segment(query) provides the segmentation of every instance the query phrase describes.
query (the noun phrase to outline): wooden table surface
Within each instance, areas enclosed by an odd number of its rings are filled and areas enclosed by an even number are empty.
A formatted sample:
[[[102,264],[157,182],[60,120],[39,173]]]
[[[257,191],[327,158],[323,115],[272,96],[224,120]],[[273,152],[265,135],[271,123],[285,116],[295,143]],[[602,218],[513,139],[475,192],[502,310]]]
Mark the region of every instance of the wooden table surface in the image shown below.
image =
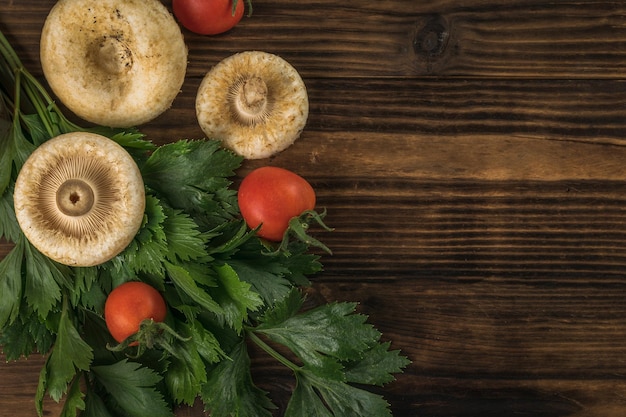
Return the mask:
[[[208,38],[184,32],[190,52],[188,74],[183,89],[170,111],[140,129],[157,143],[203,136],[195,120],[194,99],[201,78],[218,61],[236,52],[257,49],[281,55],[299,71],[307,85],[311,107],[307,127],[296,144],[272,159],[244,163],[238,175],[262,165],[278,165],[298,172],[312,183],[335,231],[322,237],[335,253],[322,259],[326,270],[312,279],[319,301],[359,301],[359,308],[413,363],[392,383],[379,390],[391,404],[394,416],[626,416],[626,77],[626,1],[465,0],[402,0],[316,1],[256,0],[253,15],[227,34]],[[0,26],[33,74],[41,76],[38,54],[39,33],[53,0],[0,0]],[[0,416],[35,417],[33,401],[42,357],[35,354],[28,359],[0,365]],[[269,357],[254,357],[255,379],[283,405],[294,382]],[[179,410],[178,416],[201,416],[199,407]],[[47,415],[57,416],[61,407],[47,402]],[[10,244],[1,243],[0,258],[8,252]]]

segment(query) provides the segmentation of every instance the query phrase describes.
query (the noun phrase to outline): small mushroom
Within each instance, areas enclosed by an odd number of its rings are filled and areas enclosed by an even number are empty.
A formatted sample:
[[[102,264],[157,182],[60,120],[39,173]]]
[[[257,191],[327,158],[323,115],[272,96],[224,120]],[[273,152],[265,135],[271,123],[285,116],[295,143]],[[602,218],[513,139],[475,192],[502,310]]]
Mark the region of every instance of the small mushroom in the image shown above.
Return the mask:
[[[198,90],[196,100],[196,112],[199,125],[205,134],[211,138],[221,140],[224,146],[247,159],[259,159],[269,157],[287,148],[300,136],[308,118],[309,104],[305,85],[295,68],[279,56],[259,51],[245,51],[231,56],[221,61],[206,74]]]
[[[159,0],[60,0],[49,12],[41,34],[40,55],[43,72],[53,92],[68,108],[80,117],[92,123],[113,127],[125,127],[136,126],[152,120],[169,108],[180,90],[184,80],[187,66],[187,50],[180,27],[165,6]]]
[[[60,135],[40,145],[27,160],[18,174],[14,191],[14,208],[19,225],[29,241],[46,256],[60,263],[73,266],[93,266],[106,262],[124,250],[132,240],[142,224],[145,206],[145,190],[141,174],[134,160],[122,146],[103,136],[91,133],[75,132]]]

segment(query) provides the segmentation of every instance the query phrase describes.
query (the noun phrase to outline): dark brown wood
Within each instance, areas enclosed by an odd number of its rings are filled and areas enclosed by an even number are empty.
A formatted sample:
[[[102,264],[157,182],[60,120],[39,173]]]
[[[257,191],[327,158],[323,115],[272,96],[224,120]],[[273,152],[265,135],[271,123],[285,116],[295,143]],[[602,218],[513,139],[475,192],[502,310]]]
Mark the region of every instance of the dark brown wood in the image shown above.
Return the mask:
[[[313,279],[312,296],[319,301],[359,301],[358,307],[395,347],[409,356],[413,363],[394,383],[375,389],[389,400],[396,417],[431,416],[626,416],[626,187],[624,181],[626,154],[626,2],[592,1],[565,2],[484,0],[316,2],[269,0],[256,2],[253,15],[227,34],[207,38],[184,32],[190,52],[188,77],[171,110],[140,129],[157,143],[202,136],[194,114],[195,92],[205,71],[231,53],[254,49],[278,53],[300,71],[310,92],[311,112],[304,134],[291,148],[268,160],[245,162],[238,174],[239,178],[257,166],[271,164],[293,169],[311,181],[335,231],[317,233],[335,252],[322,258],[326,270]],[[0,30],[7,34],[30,70],[41,77],[38,55],[39,32],[53,0],[0,0]],[[0,366],[0,416],[35,417],[33,400],[42,357],[35,355],[28,359]],[[282,410],[295,381],[269,357],[254,355],[254,379],[274,395]],[[201,407],[180,409],[177,416],[201,416]],[[49,401],[46,415],[57,416],[61,408]],[[0,242],[0,258],[12,246]]]

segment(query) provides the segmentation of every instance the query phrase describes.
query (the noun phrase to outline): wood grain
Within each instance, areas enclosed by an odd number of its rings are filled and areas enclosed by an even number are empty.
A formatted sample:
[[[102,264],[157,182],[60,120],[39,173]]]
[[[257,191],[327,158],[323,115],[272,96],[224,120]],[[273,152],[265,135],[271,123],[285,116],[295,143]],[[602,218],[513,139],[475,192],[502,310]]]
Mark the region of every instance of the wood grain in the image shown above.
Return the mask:
[[[621,1],[437,0],[426,2],[391,0],[357,2],[257,0],[253,14],[228,34],[207,38],[184,32],[190,55],[187,79],[171,110],[141,128],[156,143],[203,136],[193,112],[196,89],[207,70],[232,53],[256,48],[281,55],[296,67],[307,84],[311,106],[308,124],[300,139],[286,151],[268,160],[246,161],[238,172],[238,179],[255,167],[270,164],[292,169],[309,179],[317,190],[319,207],[326,207],[333,232],[315,232],[334,252],[322,258],[325,271],[312,279],[311,297],[316,301],[353,301],[394,347],[403,351],[414,362],[394,383],[374,390],[387,398],[396,417],[477,416],[626,416],[626,196],[623,171],[626,158],[626,3]],[[38,57],[39,32],[54,0],[0,0],[0,28],[11,40],[29,69],[43,80]],[[0,367],[0,416],[35,417],[33,399],[42,357],[36,356]],[[274,396],[281,416],[295,381],[272,359],[254,351],[254,379]],[[200,406],[178,409],[177,417],[203,416]],[[58,416],[61,407],[47,403],[47,415]],[[0,258],[10,250],[10,243],[0,242]]]

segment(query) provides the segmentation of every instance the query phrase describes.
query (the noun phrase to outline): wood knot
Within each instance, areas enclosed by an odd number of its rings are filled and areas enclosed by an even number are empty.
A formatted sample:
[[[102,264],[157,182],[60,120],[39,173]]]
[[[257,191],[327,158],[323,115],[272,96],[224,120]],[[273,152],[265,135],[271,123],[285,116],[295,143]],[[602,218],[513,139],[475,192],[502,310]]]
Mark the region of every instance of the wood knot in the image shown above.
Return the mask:
[[[413,47],[416,54],[424,56],[431,59],[440,55],[443,54],[447,47],[450,33],[448,27],[448,25],[444,18],[440,16],[432,16],[418,26],[413,42]]]

